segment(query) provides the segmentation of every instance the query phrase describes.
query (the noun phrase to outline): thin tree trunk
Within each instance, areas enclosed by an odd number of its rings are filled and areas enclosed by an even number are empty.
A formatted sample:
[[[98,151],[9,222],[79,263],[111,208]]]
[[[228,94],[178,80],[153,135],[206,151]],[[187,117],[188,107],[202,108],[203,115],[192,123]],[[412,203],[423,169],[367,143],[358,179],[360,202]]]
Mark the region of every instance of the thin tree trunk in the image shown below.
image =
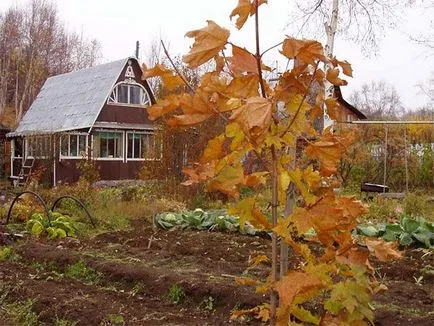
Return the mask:
[[[327,38],[327,42],[325,48],[325,53],[328,58],[331,59],[333,58],[333,54],[335,37],[337,29],[338,22],[339,6],[339,0],[333,0],[333,4],[331,18],[330,22],[325,24],[325,29]],[[325,78],[325,99],[328,99],[334,97],[334,86]],[[326,112],[326,108],[324,108],[324,128],[331,126],[332,122]],[[325,68],[325,72],[332,68],[331,64],[327,64]]]

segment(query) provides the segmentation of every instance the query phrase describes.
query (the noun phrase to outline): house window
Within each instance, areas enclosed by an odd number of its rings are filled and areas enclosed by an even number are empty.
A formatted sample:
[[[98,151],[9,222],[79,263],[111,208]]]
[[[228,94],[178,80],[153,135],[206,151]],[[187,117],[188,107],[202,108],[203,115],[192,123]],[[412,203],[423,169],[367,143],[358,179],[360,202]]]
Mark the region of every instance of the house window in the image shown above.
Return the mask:
[[[162,155],[162,146],[161,142],[155,133],[151,132],[127,132],[127,158],[131,160],[160,160]]]
[[[51,156],[51,137],[49,136],[36,136],[34,137],[30,137],[26,139],[26,157],[41,158],[47,158]]]
[[[86,156],[87,142],[87,134],[66,134],[61,136],[60,143],[60,157],[82,158]]]
[[[93,138],[93,145],[94,155],[96,158],[113,159],[123,159],[123,142],[124,136],[123,132],[107,132],[99,131],[94,133]]]
[[[128,104],[132,105],[145,106],[149,104],[149,97],[147,92],[141,84],[135,83],[130,83],[122,82],[115,85],[115,86],[108,100],[108,104]]]

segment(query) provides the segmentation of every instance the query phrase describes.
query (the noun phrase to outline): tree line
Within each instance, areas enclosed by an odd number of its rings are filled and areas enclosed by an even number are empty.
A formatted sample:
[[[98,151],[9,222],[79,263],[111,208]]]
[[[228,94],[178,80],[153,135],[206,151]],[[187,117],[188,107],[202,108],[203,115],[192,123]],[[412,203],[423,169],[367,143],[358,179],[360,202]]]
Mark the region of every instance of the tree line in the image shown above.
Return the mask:
[[[89,67],[95,65],[101,57],[101,47],[97,39],[86,39],[82,33],[68,30],[60,17],[56,6],[44,0],[32,0],[22,7],[13,6],[0,13],[0,114],[3,123],[13,127],[22,117],[35,98],[46,79],[51,76]]]

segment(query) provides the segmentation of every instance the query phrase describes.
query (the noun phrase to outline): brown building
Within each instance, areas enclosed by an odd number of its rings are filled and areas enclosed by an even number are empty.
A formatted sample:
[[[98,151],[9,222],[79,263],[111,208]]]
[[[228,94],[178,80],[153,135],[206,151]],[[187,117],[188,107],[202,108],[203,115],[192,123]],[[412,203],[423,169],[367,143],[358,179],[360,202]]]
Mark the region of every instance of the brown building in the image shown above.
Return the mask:
[[[161,160],[161,146],[156,137],[156,126],[149,120],[145,107],[156,102],[147,82],[141,80],[142,71],[136,58],[132,57],[53,77],[48,79],[15,131],[8,134],[11,139],[11,178],[21,183],[25,182],[30,174],[35,172],[38,167],[47,170],[46,175],[53,186],[60,182],[75,182],[79,177],[77,162],[86,159],[93,159],[100,171],[102,179],[111,180],[136,178],[138,171],[143,165]]]

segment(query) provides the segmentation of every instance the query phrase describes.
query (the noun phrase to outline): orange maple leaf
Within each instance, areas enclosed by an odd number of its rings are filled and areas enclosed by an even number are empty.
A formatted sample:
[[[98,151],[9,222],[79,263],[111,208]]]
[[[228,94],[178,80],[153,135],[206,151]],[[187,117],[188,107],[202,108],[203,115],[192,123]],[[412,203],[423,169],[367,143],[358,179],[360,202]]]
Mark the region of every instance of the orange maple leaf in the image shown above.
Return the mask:
[[[354,76],[352,75],[353,71],[351,65],[348,61],[344,60],[345,61],[340,61],[335,58],[334,57],[331,61],[334,67],[340,66],[342,69],[344,74],[350,77]]]
[[[257,63],[255,56],[247,50],[233,45],[232,48],[232,57],[228,58],[230,65],[231,71],[236,74],[251,73],[258,74]]]
[[[302,63],[314,65],[317,60],[326,61],[326,57],[324,55],[324,51],[323,46],[319,42],[311,40],[300,40],[293,38],[289,37],[284,40],[282,49],[281,53],[285,56],[290,59],[299,59]]]
[[[185,168],[183,169],[183,173],[187,175],[190,179],[186,181],[181,184],[187,186],[195,184],[198,184],[207,180],[215,175],[215,165],[212,163],[207,163],[209,164],[201,165],[197,164],[195,168]]]
[[[294,300],[297,295],[305,293],[312,290],[317,290],[321,289],[323,285],[321,280],[317,277],[313,275],[303,272],[294,271],[290,271],[287,276],[285,276],[279,281],[274,285],[275,290],[279,293],[279,299],[278,320],[278,325],[287,325],[289,318],[290,308]]]
[[[236,8],[232,11],[230,15],[230,19],[235,16],[239,16],[238,17],[236,21],[236,25],[237,29],[241,29],[247,20],[249,15],[251,16],[255,14],[255,7],[254,0],[253,1],[249,0],[239,0],[239,2]],[[267,0],[259,0],[258,2],[258,6],[259,6],[264,3],[267,3]]]
[[[402,253],[398,249],[398,244],[395,242],[386,242],[381,239],[375,239],[365,238],[365,242],[370,252],[374,254],[380,261],[386,261],[391,260],[398,259],[402,257]]]
[[[149,107],[147,107],[147,111],[149,115],[149,119],[153,121],[154,120],[168,113],[172,112],[176,110],[180,107],[180,102],[181,96],[176,94],[169,94],[169,95],[162,99],[161,99],[155,104]]]
[[[339,121],[341,112],[341,108],[339,104],[338,103],[336,98],[329,98],[325,100],[325,104],[327,109],[327,113],[332,120]]]
[[[144,80],[151,77],[155,77],[159,76],[162,80],[164,85],[170,92],[179,86],[183,85],[183,81],[176,73],[160,64],[155,65],[152,69],[148,69],[144,63],[142,66],[142,79]]]
[[[207,147],[205,149],[201,157],[200,162],[202,164],[215,160],[217,160],[223,156],[224,155],[223,148],[226,139],[224,134],[222,134],[208,141]]]
[[[196,68],[216,56],[218,52],[224,48],[226,44],[230,34],[229,30],[221,27],[211,20],[207,20],[208,26],[198,30],[194,30],[187,33],[185,36],[196,39],[189,53],[189,54],[183,56],[183,61],[191,68]]]
[[[259,97],[251,97],[246,100],[245,104],[238,109],[234,110],[232,115],[230,116],[230,120],[236,121],[241,127],[245,133],[250,135],[254,139],[258,137],[268,130],[271,123],[272,115],[272,105],[271,101],[265,98]]]
[[[326,75],[326,79],[331,83],[334,85],[339,86],[344,86],[348,84],[347,81],[342,79],[338,77],[339,73],[339,70],[337,69],[328,69]]]
[[[239,198],[239,186],[243,183],[244,179],[244,175],[243,170],[241,166],[226,166],[221,169],[215,178],[214,178],[208,183],[207,188],[208,191],[220,191],[224,193],[233,198]]]

